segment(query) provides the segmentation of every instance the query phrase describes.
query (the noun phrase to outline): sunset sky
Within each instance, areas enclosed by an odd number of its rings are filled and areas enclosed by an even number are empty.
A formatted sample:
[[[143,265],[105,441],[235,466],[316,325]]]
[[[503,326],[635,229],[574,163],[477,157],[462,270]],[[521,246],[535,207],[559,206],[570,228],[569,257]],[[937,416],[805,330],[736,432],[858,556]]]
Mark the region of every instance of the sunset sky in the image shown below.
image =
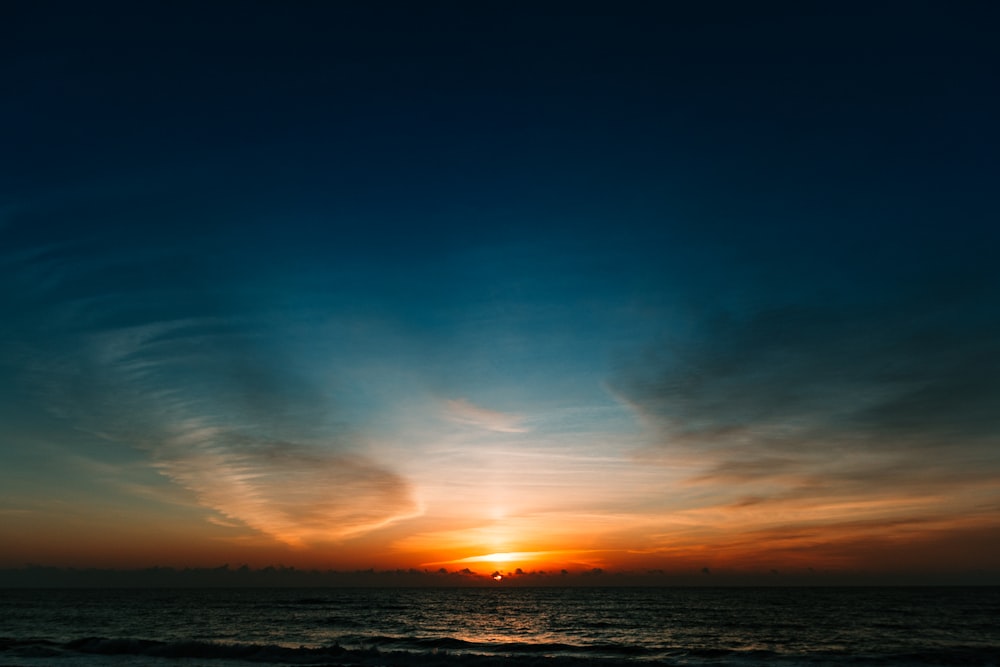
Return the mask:
[[[1000,62],[997,4],[985,2],[606,3],[174,2],[72,3],[13,1],[0,9],[0,564],[116,568],[283,564],[313,568],[721,572],[999,573],[1000,569]]]

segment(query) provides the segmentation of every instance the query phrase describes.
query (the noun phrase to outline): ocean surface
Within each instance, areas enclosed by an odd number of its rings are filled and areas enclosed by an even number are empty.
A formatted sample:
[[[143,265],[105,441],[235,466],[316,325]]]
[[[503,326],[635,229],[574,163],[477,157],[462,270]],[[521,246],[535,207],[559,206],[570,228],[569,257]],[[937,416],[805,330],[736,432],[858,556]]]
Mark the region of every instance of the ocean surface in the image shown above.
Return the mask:
[[[1000,588],[505,588],[493,588],[372,589],[230,589],[0,590],[0,665],[34,666],[299,665],[466,665],[472,667],[502,665],[759,665],[1000,665]]]

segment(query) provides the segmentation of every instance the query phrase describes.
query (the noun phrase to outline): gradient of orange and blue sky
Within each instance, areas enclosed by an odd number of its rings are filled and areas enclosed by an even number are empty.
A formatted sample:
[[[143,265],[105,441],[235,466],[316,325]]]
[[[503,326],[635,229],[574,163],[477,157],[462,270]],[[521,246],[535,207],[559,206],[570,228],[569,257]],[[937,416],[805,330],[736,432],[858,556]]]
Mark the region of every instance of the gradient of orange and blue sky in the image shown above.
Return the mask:
[[[993,2],[756,3],[14,2],[0,8],[0,566],[131,567],[277,563],[316,568],[533,569],[694,572],[996,573],[1000,572],[1000,348],[998,10]]]

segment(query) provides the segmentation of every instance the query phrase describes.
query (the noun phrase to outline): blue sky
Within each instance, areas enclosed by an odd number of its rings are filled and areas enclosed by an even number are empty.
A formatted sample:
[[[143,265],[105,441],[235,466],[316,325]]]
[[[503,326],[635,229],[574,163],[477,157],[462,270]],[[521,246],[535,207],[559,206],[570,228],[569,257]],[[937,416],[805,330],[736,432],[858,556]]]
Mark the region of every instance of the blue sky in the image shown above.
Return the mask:
[[[272,561],[351,566],[415,566],[506,553],[577,567],[743,568],[996,569],[998,524],[1000,317],[997,301],[997,51],[987,27],[997,14],[988,4],[717,5],[682,8],[655,3],[483,6],[338,3],[97,4],[15,3],[5,10],[0,211],[1,530],[10,562],[129,565]]]

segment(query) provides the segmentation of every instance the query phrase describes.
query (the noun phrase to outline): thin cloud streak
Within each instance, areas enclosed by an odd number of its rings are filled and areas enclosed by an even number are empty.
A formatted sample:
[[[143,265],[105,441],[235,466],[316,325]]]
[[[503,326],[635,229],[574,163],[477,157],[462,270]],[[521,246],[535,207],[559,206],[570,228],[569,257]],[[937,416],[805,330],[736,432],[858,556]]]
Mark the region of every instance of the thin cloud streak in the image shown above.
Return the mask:
[[[444,401],[444,414],[447,420],[461,425],[498,433],[527,433],[530,429],[523,425],[524,418],[519,415],[492,410],[474,404],[465,399],[450,399]]]

